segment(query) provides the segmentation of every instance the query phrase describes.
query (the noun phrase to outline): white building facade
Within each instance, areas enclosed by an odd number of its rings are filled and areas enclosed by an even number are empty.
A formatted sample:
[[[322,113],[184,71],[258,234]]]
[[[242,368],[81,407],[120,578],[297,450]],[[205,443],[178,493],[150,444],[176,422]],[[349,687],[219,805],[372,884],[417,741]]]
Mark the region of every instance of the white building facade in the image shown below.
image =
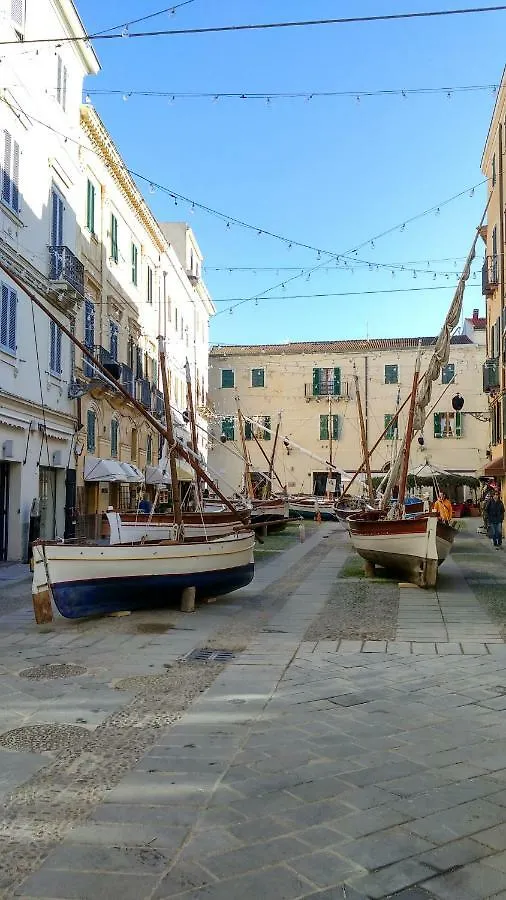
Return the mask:
[[[57,36],[81,38],[86,32],[71,0],[39,0],[25,4],[22,0],[0,0],[0,40],[20,42],[4,48],[0,100],[0,265],[1,298],[0,303],[0,560],[21,560],[27,557],[31,512],[40,514],[40,536],[51,539],[66,532],[72,519],[75,470],[76,417],[74,401],[69,398],[72,353],[69,342],[6,272],[14,273],[68,328],[84,295],[84,272],[75,252],[78,227],[76,214],[82,187],[78,145],[80,101],[84,76],[96,73],[100,67],[92,49],[81,39],[61,44],[24,45],[23,40]]]

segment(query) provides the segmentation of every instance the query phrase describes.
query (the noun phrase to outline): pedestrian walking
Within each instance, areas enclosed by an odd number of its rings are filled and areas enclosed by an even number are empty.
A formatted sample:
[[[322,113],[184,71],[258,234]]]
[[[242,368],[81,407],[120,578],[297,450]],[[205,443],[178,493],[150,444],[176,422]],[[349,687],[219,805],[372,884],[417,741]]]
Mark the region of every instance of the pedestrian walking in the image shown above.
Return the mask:
[[[498,548],[502,546],[502,529],[503,525],[505,508],[498,491],[495,491],[492,498],[489,502],[487,508],[487,515],[488,523],[494,547]]]

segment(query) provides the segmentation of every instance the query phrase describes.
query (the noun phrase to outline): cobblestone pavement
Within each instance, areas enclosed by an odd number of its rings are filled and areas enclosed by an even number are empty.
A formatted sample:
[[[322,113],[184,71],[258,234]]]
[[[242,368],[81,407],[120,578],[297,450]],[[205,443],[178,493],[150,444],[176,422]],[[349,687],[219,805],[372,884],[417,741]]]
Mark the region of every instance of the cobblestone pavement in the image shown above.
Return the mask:
[[[428,625],[439,629],[445,620],[446,635],[420,635],[416,630],[420,596],[433,606],[434,596],[401,587],[401,608],[409,614],[409,595],[413,595],[413,635],[369,648],[366,642],[306,642],[303,637],[331,591],[349,549],[345,533],[327,525],[307,542],[264,566],[252,586],[187,618],[175,613],[153,614],[137,623],[152,626],[170,620],[176,627],[161,635],[131,634],[133,617],[88,624],[43,635],[9,617],[11,632],[0,639],[7,686],[23,694],[23,721],[79,725],[93,733],[88,751],[77,740],[73,758],[32,752],[4,750],[17,770],[10,775],[18,787],[6,789],[0,875],[8,846],[28,854],[31,863],[14,878],[6,871],[2,897],[95,900],[107,897],[137,900],[297,900],[362,900],[395,896],[399,900],[481,900],[506,897],[506,645],[499,642],[497,629],[463,581],[457,564],[448,567],[437,600],[441,615]],[[163,662],[173,663],[192,647],[210,645],[244,618],[246,647],[188,697],[185,712],[171,710],[164,678],[177,678],[185,663],[177,663],[163,676]],[[73,664],[88,670],[61,680],[20,678],[12,668],[19,652],[23,666]],[[114,688],[115,679],[145,677],[148,660],[153,672],[140,692],[123,695]],[[118,763],[123,735],[129,748],[124,767]],[[1,710],[0,732],[16,705]],[[51,809],[59,827],[48,829]],[[97,775],[108,760],[107,778]],[[32,705],[27,691],[37,689]],[[483,632],[468,634],[478,623]],[[61,649],[49,656],[48,645]]]

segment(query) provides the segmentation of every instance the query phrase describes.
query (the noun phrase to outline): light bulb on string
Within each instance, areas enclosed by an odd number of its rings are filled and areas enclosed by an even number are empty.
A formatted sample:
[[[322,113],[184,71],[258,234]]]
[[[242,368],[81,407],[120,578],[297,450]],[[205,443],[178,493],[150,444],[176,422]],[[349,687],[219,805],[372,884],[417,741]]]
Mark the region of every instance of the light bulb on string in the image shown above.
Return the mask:
[[[152,182],[149,186],[149,192],[150,194],[154,194],[156,192],[156,188],[154,184]]]
[[[85,102],[86,104],[90,104],[91,103],[91,99],[89,94],[86,94],[85,98]]]
[[[435,209],[435,214],[436,216],[440,215],[440,209],[438,206],[436,210]]]
[[[375,249],[375,245],[374,240],[371,240],[371,248],[374,249]]]
[[[219,98],[219,95],[215,95],[213,98],[213,102],[215,103],[218,102]]]
[[[129,32],[128,25],[125,25],[122,30],[121,36],[123,37],[121,38],[128,38],[129,36]]]
[[[474,195],[475,191],[474,187],[470,189],[469,197],[471,197],[471,199]]]
[[[449,91],[447,93],[447,99],[451,99],[452,95],[452,93],[453,92]]]
[[[437,273],[434,273],[433,278],[433,280],[436,280],[437,278]]]
[[[233,314],[233,310],[232,306],[229,310],[229,314],[231,315]]]
[[[313,99],[313,95],[312,94],[305,96],[305,102],[308,102],[312,100]]]
[[[403,99],[407,99],[407,96],[405,91],[402,91],[402,95]]]
[[[404,222],[401,226],[400,231],[403,232],[404,232],[406,227],[405,223]]]
[[[191,208],[190,209],[190,213],[193,214],[195,213],[195,202],[192,202]]]
[[[393,279],[394,277],[395,279],[395,271],[392,269],[391,274]]]
[[[226,228],[229,229],[230,229],[230,223],[228,220],[226,223]]]
[[[272,98],[268,97],[266,99],[266,104],[267,106],[271,106],[271,99]]]
[[[357,103],[360,103],[361,99],[360,95],[356,95],[356,99],[355,97]]]
[[[123,101],[126,102],[128,101],[130,95],[125,93],[122,96]]]
[[[417,277],[417,275],[416,270],[413,270],[413,278],[416,279]]]
[[[260,228],[257,232],[257,236],[261,236],[263,233],[261,229]]]

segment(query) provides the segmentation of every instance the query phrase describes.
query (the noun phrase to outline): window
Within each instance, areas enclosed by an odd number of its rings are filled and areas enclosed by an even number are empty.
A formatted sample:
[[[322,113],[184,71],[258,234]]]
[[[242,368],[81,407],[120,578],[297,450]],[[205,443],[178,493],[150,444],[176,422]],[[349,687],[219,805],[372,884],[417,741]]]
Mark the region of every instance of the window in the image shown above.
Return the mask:
[[[494,153],[492,160],[492,166],[491,181],[492,187],[495,186],[496,182],[496,157]]]
[[[271,416],[257,416],[252,417],[252,421],[245,421],[245,439],[248,440],[267,441],[271,439],[270,429],[271,429]]]
[[[176,306],[174,309],[174,320],[175,330],[177,333],[178,329],[178,309]]]
[[[116,216],[113,214],[111,214],[110,239],[111,242],[110,247],[110,255],[112,260],[116,263],[118,263],[119,256],[118,249],[118,222]]]
[[[118,361],[118,347],[119,325],[111,321],[110,324],[110,355],[113,360]]]
[[[265,387],[265,371],[263,368],[251,369],[251,387]]]
[[[85,301],[85,305],[84,338],[84,344],[93,351],[95,339],[95,333],[94,329],[95,325],[95,310],[93,302],[87,298]],[[90,377],[94,374],[94,367],[87,357],[84,357],[83,362],[83,368],[85,376]]]
[[[1,287],[0,320],[0,347],[15,354],[16,350],[17,299],[17,293],[2,282]]]
[[[462,435],[462,413],[452,411],[450,412],[434,413],[434,438],[460,438]]]
[[[57,77],[56,100],[65,112],[66,109],[67,89],[67,83],[68,75],[67,68],[64,64],[60,55],[57,55]]]
[[[146,460],[147,464],[152,465],[153,447],[153,440],[151,435],[148,435],[147,439],[146,452]]]
[[[147,302],[151,304],[153,303],[153,270],[149,265],[147,268]]]
[[[398,384],[398,364],[391,364],[389,365],[385,365],[384,370],[384,384]]]
[[[95,411],[91,409],[87,411],[87,451],[90,453],[94,453],[96,448],[96,416]]]
[[[320,415],[320,440],[325,441],[329,441],[329,415]],[[336,414],[332,414],[332,440],[339,440],[339,416]]]
[[[235,374],[234,370],[228,369],[221,369],[221,388],[235,388]]]
[[[86,218],[87,228],[91,234],[95,234],[95,187],[89,178],[87,181],[87,197]]]
[[[138,249],[136,245],[132,242],[131,249],[131,280],[133,284],[137,286],[138,282]]]
[[[143,372],[143,357],[142,350],[138,345],[135,350],[135,375],[136,379],[141,379],[144,377]]]
[[[235,439],[234,422],[234,417],[224,417],[222,420],[222,437],[226,437],[224,439],[233,441]]]
[[[319,396],[340,395],[341,387],[340,368],[313,368],[313,383],[312,388],[313,392],[313,396]]]
[[[116,458],[118,457],[119,433],[119,423],[114,417],[111,421],[111,430],[110,447],[111,457]]]
[[[62,356],[61,352],[62,338],[62,331],[51,319],[50,324],[50,360],[49,365],[50,373],[57,376],[61,376],[62,372]]]
[[[454,380],[455,374],[455,366],[453,363],[449,363],[442,367],[441,376],[441,384],[450,384]]]
[[[65,206],[63,198],[57,189],[54,186],[51,191],[51,247],[61,247],[63,243],[64,217]],[[59,261],[59,255],[54,254],[54,260],[58,262],[55,267],[57,277],[61,276],[61,264]]]
[[[19,213],[19,174],[20,152],[19,145],[6,129],[3,133],[4,137],[3,160],[1,175],[1,193],[2,201],[15,212]]]
[[[385,440],[393,440],[395,439],[398,426],[397,424],[397,420],[394,421],[394,414],[385,414],[384,419],[384,428],[386,431],[384,437]]]

